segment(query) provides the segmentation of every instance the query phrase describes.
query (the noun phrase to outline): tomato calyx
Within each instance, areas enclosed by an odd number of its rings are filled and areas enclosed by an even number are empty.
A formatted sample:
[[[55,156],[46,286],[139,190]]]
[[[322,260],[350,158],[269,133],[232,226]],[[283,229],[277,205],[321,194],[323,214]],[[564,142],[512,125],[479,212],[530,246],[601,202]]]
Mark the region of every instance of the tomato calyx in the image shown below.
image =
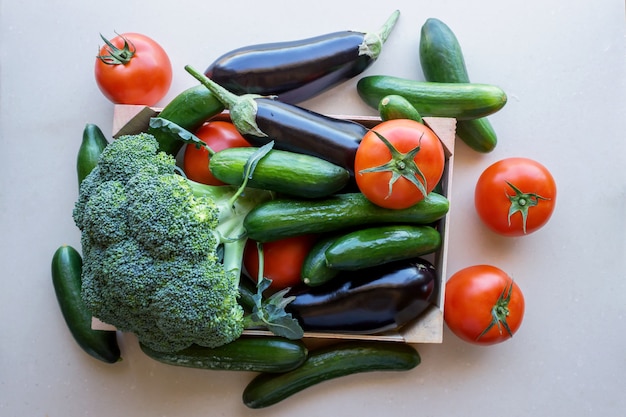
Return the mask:
[[[122,35],[118,35],[124,42],[123,48],[119,48],[112,43],[101,34],[100,35],[107,46],[105,49],[108,55],[98,55],[97,58],[101,60],[104,64],[111,65],[126,65],[133,57],[135,55],[136,49],[132,42]]]
[[[512,215],[518,212],[521,213],[523,230],[524,234],[526,234],[526,227],[529,208],[532,207],[537,206],[540,200],[550,200],[535,193],[525,193],[509,182],[505,181],[507,185],[512,188],[515,194],[513,195],[506,194],[511,204],[508,214],[508,224],[511,225],[511,219]]]
[[[421,142],[423,135],[421,135],[417,146],[404,154],[399,151],[382,135],[374,130],[371,131],[385,144],[391,154],[391,159],[387,162],[381,165],[365,169],[359,171],[359,174],[375,172],[385,172],[390,171],[392,175],[389,181],[389,190],[386,199],[392,195],[393,186],[398,179],[403,178],[416,186],[425,198],[427,194],[427,182],[425,176],[419,168],[414,160],[421,148]]]
[[[497,326],[500,334],[502,334],[502,329],[504,329],[511,338],[513,335],[507,322],[507,317],[510,315],[509,306],[513,289],[513,282],[511,279],[510,285],[504,288],[492,308],[491,312],[492,320],[488,326],[478,335],[476,339],[477,341],[495,326]]]

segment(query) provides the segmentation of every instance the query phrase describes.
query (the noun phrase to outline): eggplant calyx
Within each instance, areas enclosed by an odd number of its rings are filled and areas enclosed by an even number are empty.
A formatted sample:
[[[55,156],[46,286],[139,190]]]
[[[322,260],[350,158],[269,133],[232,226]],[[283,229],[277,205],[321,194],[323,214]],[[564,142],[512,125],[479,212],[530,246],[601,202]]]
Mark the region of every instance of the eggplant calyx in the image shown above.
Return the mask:
[[[365,33],[363,41],[359,46],[359,55],[365,55],[369,57],[373,60],[377,59],[381,52],[384,44],[395,26],[400,14],[399,10],[395,10],[378,31]]]
[[[267,137],[267,134],[260,130],[256,122],[257,108],[256,98],[260,98],[263,96],[252,94],[246,94],[239,96],[231,92],[188,65],[184,69],[211,91],[230,113],[231,120],[241,135],[251,135],[261,137]]]
[[[539,200],[550,200],[535,193],[525,193],[509,182],[505,181],[508,186],[516,193],[513,195],[505,194],[511,203],[508,215],[508,225],[511,226],[511,216],[518,212],[522,215],[523,233],[526,234],[526,228],[528,213],[530,207],[538,206]]]
[[[109,55],[98,55],[97,58],[105,64],[108,65],[124,65],[130,62],[135,54],[136,50],[135,46],[126,38],[121,35],[117,35],[125,42],[122,48],[117,47],[101,34],[100,36],[108,47],[104,49]]]
[[[417,147],[403,154],[399,151],[382,135],[374,130],[372,130],[385,145],[389,150],[391,154],[391,159],[387,162],[378,166],[365,169],[359,171],[359,174],[371,172],[384,172],[388,171],[392,173],[389,183],[389,188],[387,198],[391,196],[394,184],[398,179],[403,178],[415,185],[425,198],[427,194],[427,180],[414,160],[421,147],[421,136]]]
[[[496,325],[501,335],[503,330],[505,330],[511,338],[513,335],[507,323],[507,318],[509,314],[509,305],[513,289],[513,280],[511,280],[510,285],[503,288],[503,289],[491,311],[492,320],[488,326],[479,334],[476,340],[478,340]]]

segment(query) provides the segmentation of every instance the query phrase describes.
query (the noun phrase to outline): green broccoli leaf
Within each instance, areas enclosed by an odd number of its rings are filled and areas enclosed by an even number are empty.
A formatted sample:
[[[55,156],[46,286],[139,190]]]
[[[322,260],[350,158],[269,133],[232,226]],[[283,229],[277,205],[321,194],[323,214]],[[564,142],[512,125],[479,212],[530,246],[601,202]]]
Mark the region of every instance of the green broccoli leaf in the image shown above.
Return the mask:
[[[159,117],[152,117],[149,122],[149,126],[154,129],[158,129],[165,132],[172,134],[177,137],[177,139],[185,143],[194,145],[198,148],[206,148],[211,156],[215,153],[205,142],[195,135],[172,121]]]

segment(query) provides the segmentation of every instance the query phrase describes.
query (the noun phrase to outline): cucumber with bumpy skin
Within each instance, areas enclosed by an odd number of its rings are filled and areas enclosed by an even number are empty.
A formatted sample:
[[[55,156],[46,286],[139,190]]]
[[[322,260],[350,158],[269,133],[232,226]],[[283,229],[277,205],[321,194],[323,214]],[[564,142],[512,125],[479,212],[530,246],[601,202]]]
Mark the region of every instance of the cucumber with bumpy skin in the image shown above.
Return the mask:
[[[301,279],[303,283],[310,287],[318,286],[329,281],[339,274],[339,270],[330,268],[328,266],[325,253],[327,248],[333,244],[338,237],[334,235],[327,236],[324,236],[316,242],[307,255],[303,263],[301,271]]]
[[[82,141],[77,156],[77,173],[79,185],[84,179],[93,169],[97,165],[100,155],[108,144],[108,142],[100,128],[94,124],[86,124],[83,132]]]

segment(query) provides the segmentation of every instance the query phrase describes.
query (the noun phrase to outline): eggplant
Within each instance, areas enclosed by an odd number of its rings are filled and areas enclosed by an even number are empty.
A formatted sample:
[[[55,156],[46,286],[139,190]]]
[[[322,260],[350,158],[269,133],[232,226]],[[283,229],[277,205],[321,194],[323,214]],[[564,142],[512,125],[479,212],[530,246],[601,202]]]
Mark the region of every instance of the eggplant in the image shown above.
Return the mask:
[[[436,305],[440,291],[437,271],[431,263],[420,257],[412,260],[402,261],[356,271],[342,272],[330,281],[320,286],[291,294],[295,297],[285,310],[299,321],[304,331],[352,334],[373,334],[398,329],[419,316],[431,305]]]
[[[399,11],[395,10],[378,32],[366,33],[355,31],[340,31],[300,40],[252,45],[236,49],[226,53],[209,65],[204,74],[233,93],[242,94],[277,95],[281,101],[295,104],[313,97],[361,73],[377,60],[387,39],[399,17]]]
[[[230,112],[230,118],[237,129],[252,146],[260,147],[272,141],[275,149],[283,150],[315,156],[347,169],[354,178],[354,160],[359,143],[368,130],[364,125],[353,121],[331,117],[309,110],[293,104],[285,103],[275,98],[251,94],[237,95],[187,65],[186,70],[210,90],[224,105]]]

